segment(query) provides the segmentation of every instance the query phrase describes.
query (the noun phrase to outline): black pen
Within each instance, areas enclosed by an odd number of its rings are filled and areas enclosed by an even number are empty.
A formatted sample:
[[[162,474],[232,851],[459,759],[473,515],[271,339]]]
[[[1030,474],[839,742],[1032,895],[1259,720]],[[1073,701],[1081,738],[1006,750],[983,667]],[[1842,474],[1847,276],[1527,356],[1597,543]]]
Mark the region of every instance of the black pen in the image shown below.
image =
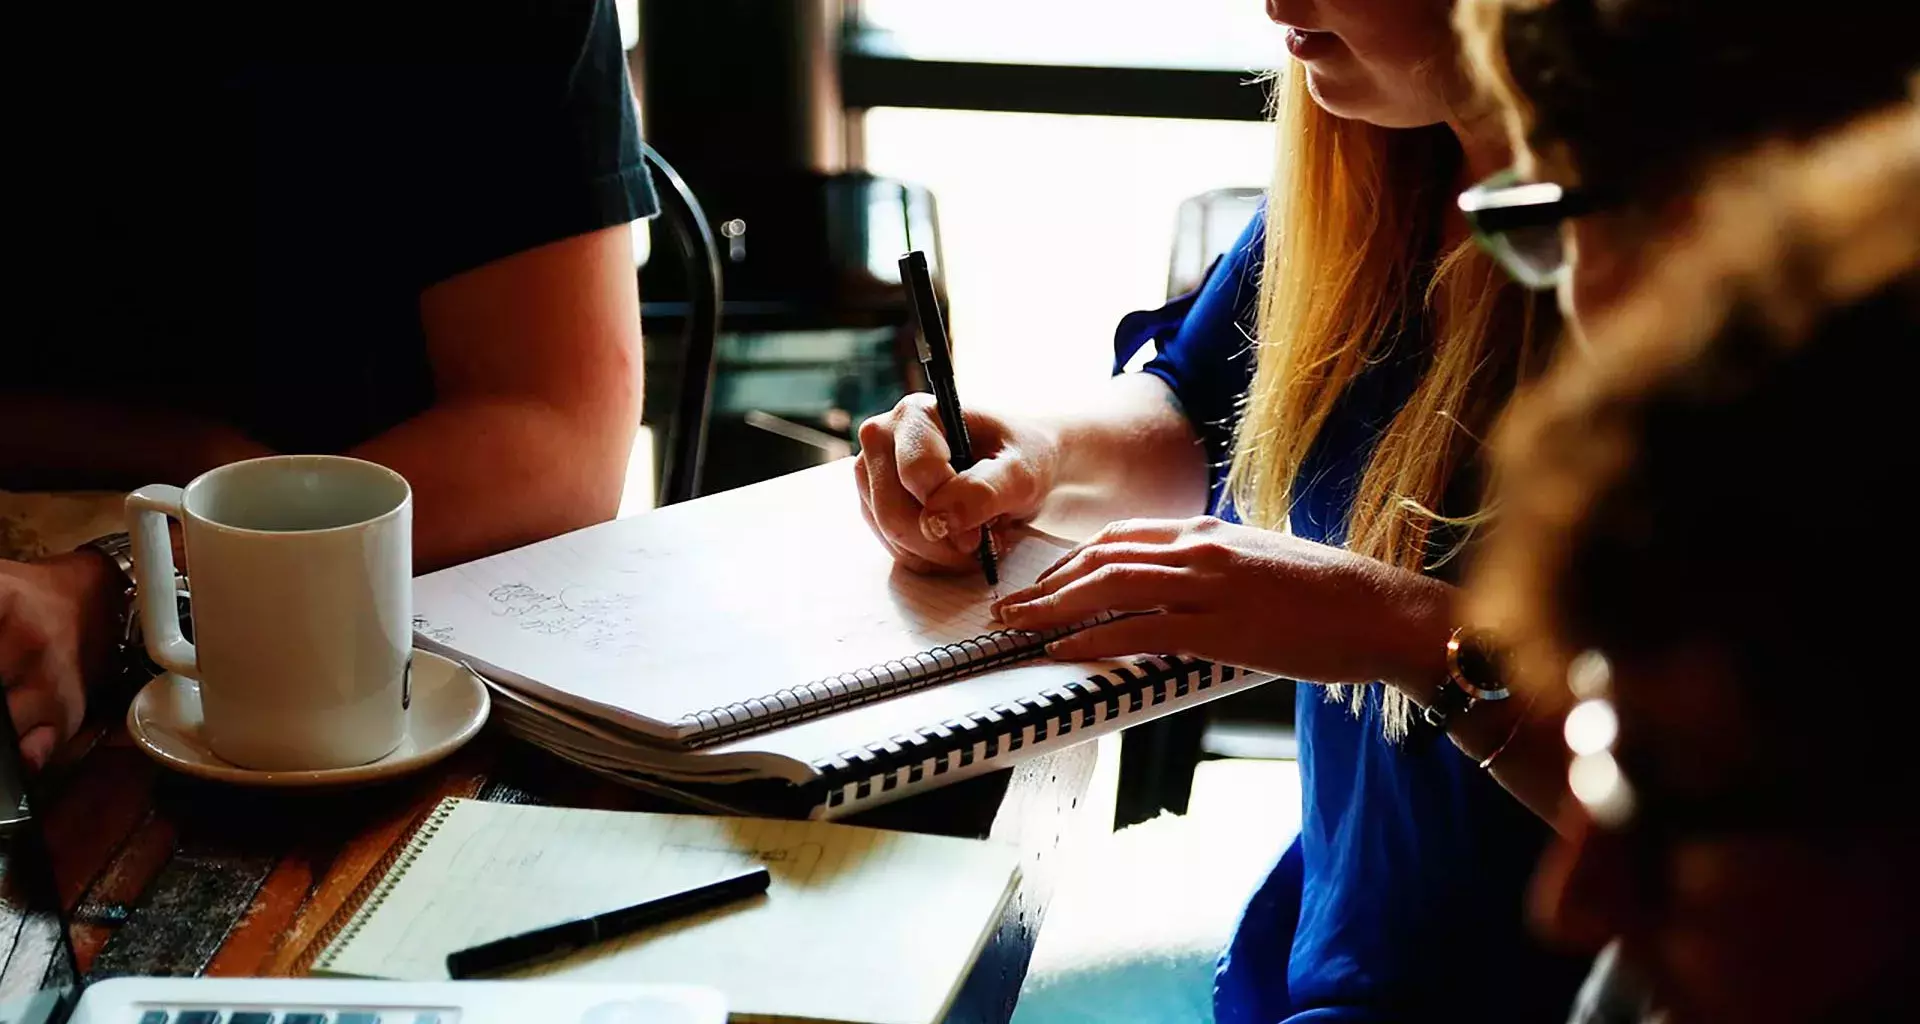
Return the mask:
[[[934,395],[951,453],[950,463],[956,472],[965,472],[975,461],[957,389],[948,338],[924,253],[916,249],[900,258],[899,265],[918,323],[917,354]],[[989,586],[997,586],[999,574],[989,526],[982,523],[977,556]]]
[[[758,867],[730,877],[631,906],[528,931],[450,953],[445,958],[450,978],[462,980],[498,974],[566,955],[602,941],[626,936],[649,926],[684,918],[700,911],[765,892],[770,884],[770,875],[765,867]]]

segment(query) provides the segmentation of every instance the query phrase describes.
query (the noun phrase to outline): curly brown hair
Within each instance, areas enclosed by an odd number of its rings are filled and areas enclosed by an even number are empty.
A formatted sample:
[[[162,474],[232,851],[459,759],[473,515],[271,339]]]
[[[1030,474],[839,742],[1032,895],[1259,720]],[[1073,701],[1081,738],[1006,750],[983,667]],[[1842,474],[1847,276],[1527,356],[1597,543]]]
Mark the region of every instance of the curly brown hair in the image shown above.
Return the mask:
[[[1603,189],[1647,207],[1689,190],[1714,163],[1769,139],[1801,140],[1904,97],[1920,61],[1920,6],[1906,0],[1831,0],[1812,12],[1805,5],[1744,0],[1459,0],[1455,17],[1471,72],[1507,116],[1513,140],[1555,180]]]
[[[1513,404],[1496,437],[1501,514],[1480,555],[1471,589],[1475,620],[1498,624],[1516,640],[1519,673],[1535,687],[1557,686],[1571,654],[1594,647],[1623,663],[1704,646],[1720,653],[1758,710],[1804,716],[1806,692],[1834,680],[1864,681],[1908,661],[1914,586],[1920,580],[1907,505],[1893,494],[1916,471],[1913,407],[1920,349],[1920,106],[1871,117],[1812,147],[1777,147],[1734,164],[1702,194],[1694,226],[1674,240],[1628,298],[1592,327],[1592,345],[1563,349],[1555,366]]]

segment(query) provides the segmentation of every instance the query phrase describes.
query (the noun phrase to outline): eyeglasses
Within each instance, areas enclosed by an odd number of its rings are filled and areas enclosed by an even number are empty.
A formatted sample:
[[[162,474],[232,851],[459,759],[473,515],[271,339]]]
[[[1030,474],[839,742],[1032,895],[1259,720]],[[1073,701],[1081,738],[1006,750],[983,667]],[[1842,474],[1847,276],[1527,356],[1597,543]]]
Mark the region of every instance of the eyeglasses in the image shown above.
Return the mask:
[[[1568,267],[1560,226],[1564,221],[1590,213],[1603,207],[1592,192],[1545,182],[1523,182],[1515,170],[1507,169],[1460,193],[1456,204],[1466,216],[1478,242],[1520,285],[1538,291],[1554,289],[1567,274]]]

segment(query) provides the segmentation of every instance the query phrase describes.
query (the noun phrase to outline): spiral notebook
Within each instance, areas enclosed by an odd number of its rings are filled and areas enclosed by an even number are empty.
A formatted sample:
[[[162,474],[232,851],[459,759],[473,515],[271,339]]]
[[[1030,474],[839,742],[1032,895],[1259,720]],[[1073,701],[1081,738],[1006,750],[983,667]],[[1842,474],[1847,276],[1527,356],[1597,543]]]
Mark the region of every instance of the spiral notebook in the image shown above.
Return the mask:
[[[1044,658],[1044,645],[1070,629],[1041,634],[1002,630],[988,612],[995,595],[977,572],[932,577],[899,569],[863,521],[850,462],[843,461],[635,517],[601,525],[421,577],[415,581],[416,644],[470,665],[496,688],[496,713],[514,732],[594,771],[638,785],[667,785],[727,804],[726,792],[703,789],[763,780],[806,788],[805,799],[827,816],[1020,759],[1041,747],[1088,738],[1258,681],[1232,668],[1165,656],[1065,665]],[[1026,529],[1010,536],[1000,562],[1004,588],[1033,581],[1069,547],[1059,539]]]
[[[929,1024],[944,1017],[971,966],[999,923],[1019,875],[1017,850],[992,843],[807,822],[633,813],[502,804],[454,798],[442,802],[422,823],[314,961],[315,974],[415,980],[446,980],[445,954],[477,943],[678,891],[753,865],[766,865],[774,880],[767,895],[653,928],[523,972],[519,976],[631,982],[658,980],[708,985],[726,992],[734,1021],[845,1021],[863,1024]],[[851,970],[863,983],[844,983]]]

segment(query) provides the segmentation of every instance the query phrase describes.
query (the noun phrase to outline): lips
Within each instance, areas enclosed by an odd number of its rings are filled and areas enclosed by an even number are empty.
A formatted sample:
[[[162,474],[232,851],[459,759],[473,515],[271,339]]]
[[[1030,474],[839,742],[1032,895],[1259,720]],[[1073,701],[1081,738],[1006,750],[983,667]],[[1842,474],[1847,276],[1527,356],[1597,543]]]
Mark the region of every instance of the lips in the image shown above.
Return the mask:
[[[1285,31],[1286,46],[1290,54],[1295,58],[1302,61],[1310,61],[1330,53],[1337,45],[1338,37],[1328,32],[1311,31],[1289,26]]]
[[[1285,31],[1285,44],[1288,50],[1296,59],[1307,61],[1331,52],[1337,43],[1338,37],[1331,33],[1301,27],[1295,23],[1289,12],[1282,10],[1288,0],[1266,0],[1268,18]]]

